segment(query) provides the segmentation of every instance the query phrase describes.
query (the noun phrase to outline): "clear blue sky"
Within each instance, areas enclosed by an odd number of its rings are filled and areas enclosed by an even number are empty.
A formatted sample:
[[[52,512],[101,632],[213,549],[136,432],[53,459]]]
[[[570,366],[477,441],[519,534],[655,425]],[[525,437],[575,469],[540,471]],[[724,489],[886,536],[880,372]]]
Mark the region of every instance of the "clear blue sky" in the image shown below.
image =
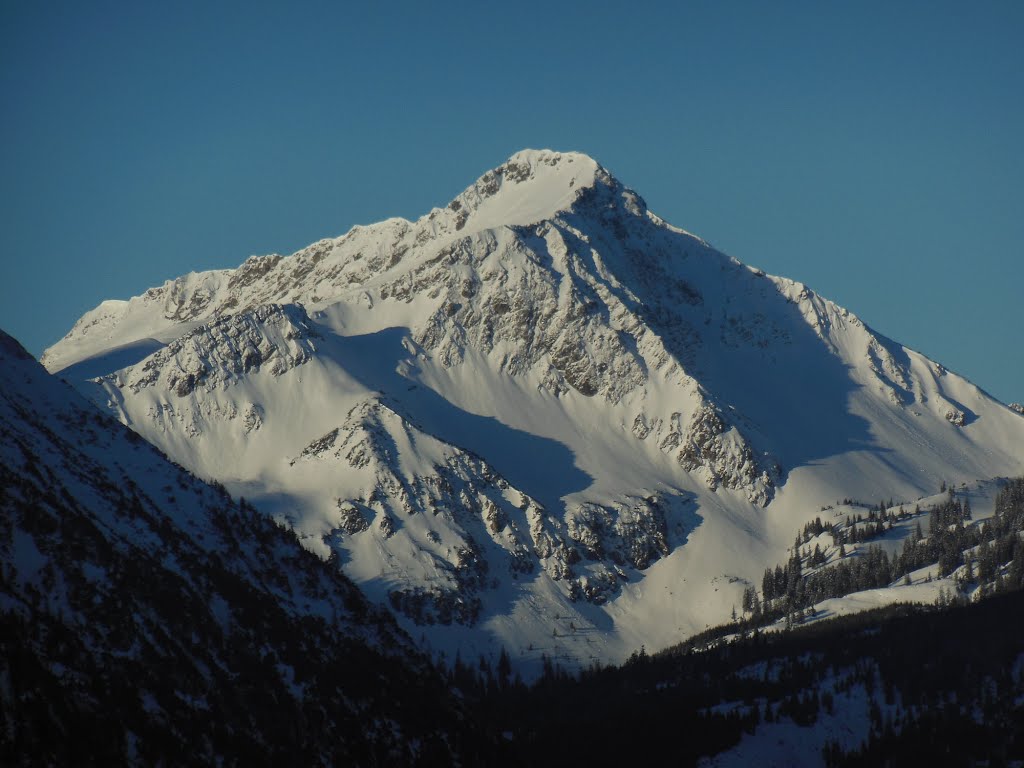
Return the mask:
[[[105,298],[126,298],[187,271],[234,266],[253,253],[291,252],[312,241],[393,215],[413,218],[443,204],[485,171],[525,146],[586,151],[646,198],[652,210],[746,262],[801,281],[855,312],[873,327],[966,375],[1000,399],[1024,401],[1024,2],[873,2],[509,3],[44,2],[5,0],[0,5],[0,265],[0,325],[37,354],[64,334],[79,315]]]

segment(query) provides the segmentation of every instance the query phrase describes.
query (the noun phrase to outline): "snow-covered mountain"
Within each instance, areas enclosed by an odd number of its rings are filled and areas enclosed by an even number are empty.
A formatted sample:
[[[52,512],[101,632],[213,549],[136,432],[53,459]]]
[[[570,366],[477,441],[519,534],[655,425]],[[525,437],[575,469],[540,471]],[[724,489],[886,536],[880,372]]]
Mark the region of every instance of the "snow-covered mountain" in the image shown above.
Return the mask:
[[[491,747],[464,725],[469,717],[447,691],[443,679],[387,612],[371,605],[356,586],[335,567],[305,550],[288,530],[189,473],[49,374],[10,337],[0,331],[0,712],[0,762],[6,765],[204,763],[243,761],[249,764],[441,764],[486,757]]]
[[[640,197],[585,154],[527,150],[482,177],[445,207],[412,222],[395,218],[314,244],[290,256],[252,257],[235,270],[191,273],[127,301],[104,301],[44,354],[43,361],[197,475],[215,479],[297,530],[308,547],[324,556],[337,551],[343,569],[373,598],[393,606],[409,629],[435,647],[475,654],[504,646],[521,661],[556,655],[568,663],[620,658],[642,644],[658,648],[725,618],[765,567],[780,562],[797,529],[837,499],[912,499],[935,491],[941,481],[958,482],[1024,472],[1024,419],[965,379],[873,331],[851,313],[793,281],[746,266],[652,214]]]

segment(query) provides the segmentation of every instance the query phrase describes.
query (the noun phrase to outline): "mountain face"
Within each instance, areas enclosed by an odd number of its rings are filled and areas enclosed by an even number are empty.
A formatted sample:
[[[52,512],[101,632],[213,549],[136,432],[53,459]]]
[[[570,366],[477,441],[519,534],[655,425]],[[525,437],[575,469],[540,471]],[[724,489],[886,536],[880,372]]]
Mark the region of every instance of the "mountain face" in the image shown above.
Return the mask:
[[[448,764],[459,759],[487,760],[488,743],[465,726],[466,716],[446,692],[442,680],[388,613],[373,606],[333,563],[324,563],[273,521],[174,465],[150,445],[49,375],[8,336],[0,332],[0,734],[0,760],[5,764],[138,764],[234,761],[249,764]]]
[[[914,499],[948,482],[1021,473],[1024,419],[942,365],[875,333],[851,313],[800,284],[744,265],[652,214],[642,199],[586,155],[527,150],[486,174],[445,207],[412,222],[395,218],[314,244],[290,256],[252,257],[237,269],[190,274],[127,301],[108,301],[87,313],[42,361],[194,473],[217,481],[296,530],[306,547],[338,562],[372,599],[393,606],[407,628],[435,648],[471,655],[504,646],[523,664],[551,655],[569,664],[622,658],[642,643],[656,649],[726,617],[766,566],[783,560],[794,531],[839,499]]]

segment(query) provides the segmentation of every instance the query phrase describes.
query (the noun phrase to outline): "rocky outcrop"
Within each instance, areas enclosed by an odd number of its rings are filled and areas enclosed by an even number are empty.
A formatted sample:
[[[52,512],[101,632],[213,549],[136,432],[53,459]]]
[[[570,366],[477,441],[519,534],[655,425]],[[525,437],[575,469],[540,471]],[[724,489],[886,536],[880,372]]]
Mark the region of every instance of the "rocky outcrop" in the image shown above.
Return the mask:
[[[601,603],[615,595],[630,570],[642,570],[670,552],[666,506],[662,497],[626,498],[614,505],[581,504],[570,510],[564,521],[509,483],[478,456],[428,436],[388,404],[374,397],[352,408],[344,423],[308,444],[290,464],[297,467],[310,462],[337,462],[363,473],[366,495],[337,500],[338,512],[332,536],[379,536],[384,540],[400,534],[430,562],[433,581],[429,586],[412,583],[390,590],[391,605],[422,624],[476,623],[488,592],[507,580],[517,580],[542,569],[573,598]],[[409,440],[430,451],[424,443],[435,442],[443,457],[427,471],[411,472],[402,466],[400,446]]]
[[[315,342],[320,336],[303,309],[295,305],[275,305],[271,304],[236,315],[224,316],[193,330],[147,358],[141,364],[130,369],[126,379],[114,374],[109,378],[119,388],[126,388],[133,392],[157,385],[183,398],[198,389],[212,390],[225,387],[249,373],[265,370],[277,376],[310,360],[315,350]],[[246,415],[247,425],[256,428],[263,414],[255,408]]]

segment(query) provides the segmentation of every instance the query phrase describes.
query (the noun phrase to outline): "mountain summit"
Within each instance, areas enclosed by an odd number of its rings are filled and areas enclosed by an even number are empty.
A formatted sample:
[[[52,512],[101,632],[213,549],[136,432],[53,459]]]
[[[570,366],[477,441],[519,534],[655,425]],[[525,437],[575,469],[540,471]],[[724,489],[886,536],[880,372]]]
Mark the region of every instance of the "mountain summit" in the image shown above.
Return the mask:
[[[512,156],[505,164],[486,174],[449,204],[447,209],[453,213],[456,231],[474,232],[499,226],[528,225],[549,219],[570,208],[580,195],[599,184],[611,185],[615,182],[592,158],[580,153],[559,153],[546,150],[524,150]]]
[[[337,559],[370,596],[391,605],[410,629],[436,648],[476,653],[504,646],[521,661],[556,655],[573,662],[619,658],[642,643],[655,648],[724,618],[765,567],[785,559],[794,530],[842,499],[917,498],[940,484],[1021,473],[1024,419],[944,367],[876,333],[852,314],[802,285],[746,266],[649,212],[644,201],[585,154],[525,150],[487,173],[447,205],[412,222],[395,218],[316,243],[294,254],[252,257],[236,269],[190,274],[124,302],[103,302],[46,352],[42,361],[196,474],[216,479],[266,513],[295,527],[309,549]]]

